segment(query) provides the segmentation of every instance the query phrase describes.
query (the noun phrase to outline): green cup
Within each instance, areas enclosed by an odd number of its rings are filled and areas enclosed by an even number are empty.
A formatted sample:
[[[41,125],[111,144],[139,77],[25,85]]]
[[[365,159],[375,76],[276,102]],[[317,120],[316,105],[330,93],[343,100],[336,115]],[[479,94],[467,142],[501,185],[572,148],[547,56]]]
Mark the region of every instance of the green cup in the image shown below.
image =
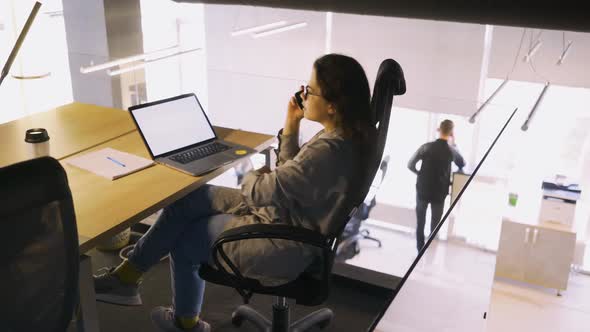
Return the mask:
[[[516,206],[517,204],[518,198],[518,194],[514,193],[509,193],[509,205],[512,206]]]

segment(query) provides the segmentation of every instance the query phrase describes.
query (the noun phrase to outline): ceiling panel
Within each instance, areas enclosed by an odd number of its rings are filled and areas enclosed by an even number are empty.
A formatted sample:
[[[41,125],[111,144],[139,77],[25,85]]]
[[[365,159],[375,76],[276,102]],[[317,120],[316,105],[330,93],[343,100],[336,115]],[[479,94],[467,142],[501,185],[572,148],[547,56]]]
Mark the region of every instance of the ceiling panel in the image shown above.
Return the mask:
[[[479,91],[484,44],[485,26],[480,25],[383,17],[341,14],[334,14],[333,25],[333,51],[348,54],[358,59],[365,69],[372,86],[379,65],[385,58],[392,58],[399,62],[403,68],[407,85],[407,93],[403,96],[398,97],[396,105],[432,112],[468,115],[474,112]]]
[[[566,45],[568,40],[574,41],[562,65],[555,65],[564,48],[563,31],[545,30],[537,30],[527,29],[522,48],[516,57],[521,38],[523,34],[524,28],[494,27],[492,42],[490,65],[488,76],[494,78],[504,78],[510,71],[516,58],[516,65],[514,71],[511,75],[512,79],[522,81],[541,83],[549,81],[553,84],[575,87],[590,88],[590,33],[565,32]],[[532,63],[523,63],[523,57],[527,54],[531,44],[531,31],[533,44],[538,35],[542,44],[532,59]]]

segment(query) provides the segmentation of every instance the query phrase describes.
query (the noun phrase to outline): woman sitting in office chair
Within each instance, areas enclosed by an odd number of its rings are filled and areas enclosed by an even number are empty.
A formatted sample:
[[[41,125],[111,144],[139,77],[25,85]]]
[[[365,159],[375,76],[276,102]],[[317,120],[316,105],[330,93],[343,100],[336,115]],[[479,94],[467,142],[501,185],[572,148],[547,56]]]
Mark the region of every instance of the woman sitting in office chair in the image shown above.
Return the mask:
[[[169,254],[172,277],[173,308],[158,307],[151,312],[152,321],[163,331],[210,331],[209,324],[200,319],[205,283],[198,274],[200,262],[210,261],[210,246],[222,231],[244,225],[258,223],[287,223],[328,234],[342,227],[339,222],[347,203],[347,192],[354,191],[368,160],[375,129],[371,124],[369,84],[361,65],[354,59],[343,55],[329,54],[316,59],[308,86],[302,88],[304,110],[299,107],[294,96],[289,100],[284,128],[279,133],[279,148],[277,166],[272,172],[267,166],[244,175],[241,190],[205,185],[167,207],[147,233],[140,239],[126,261],[95,278],[95,288],[98,300],[125,305],[141,305],[138,289],[141,276],[163,257]],[[225,251],[244,276],[257,279],[266,285],[277,285],[296,279],[319,255],[318,249],[286,240],[253,239],[228,244]],[[320,123],[324,128],[301,148],[298,143],[300,122],[303,118]]]

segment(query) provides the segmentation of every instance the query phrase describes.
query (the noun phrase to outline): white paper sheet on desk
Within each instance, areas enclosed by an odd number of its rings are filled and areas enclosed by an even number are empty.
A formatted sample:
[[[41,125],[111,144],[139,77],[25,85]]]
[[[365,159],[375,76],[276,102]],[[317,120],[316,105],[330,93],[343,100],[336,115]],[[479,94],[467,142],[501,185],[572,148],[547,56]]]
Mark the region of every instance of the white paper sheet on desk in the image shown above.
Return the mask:
[[[151,160],[110,148],[106,148],[100,150],[87,153],[78,157],[71,158],[67,163],[74,166],[87,170],[104,177],[113,180],[143,169],[149,167],[155,163]]]

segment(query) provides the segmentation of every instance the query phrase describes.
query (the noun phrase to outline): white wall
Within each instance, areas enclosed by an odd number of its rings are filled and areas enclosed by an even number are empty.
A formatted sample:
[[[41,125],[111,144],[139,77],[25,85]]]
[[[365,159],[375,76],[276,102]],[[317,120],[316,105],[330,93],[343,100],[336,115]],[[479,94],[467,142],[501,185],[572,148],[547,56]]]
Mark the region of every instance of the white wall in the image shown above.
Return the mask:
[[[325,39],[325,13],[252,7],[205,5],[205,10],[209,103],[209,109],[214,124],[272,134],[282,127],[287,104],[291,95],[309,79],[313,62],[318,57],[323,55]],[[232,37],[229,32],[239,29],[273,22],[286,19],[290,23],[305,21],[308,25],[303,28],[256,39],[246,35]]]
[[[89,103],[105,106],[113,106],[113,98],[111,77],[107,75],[102,71],[85,74],[80,73],[80,67],[103,63],[110,60],[108,47],[104,8],[102,0],[88,0],[83,2],[76,0],[63,0],[63,8],[70,68],[71,68],[71,79],[73,91],[73,99],[80,102]]]
[[[332,48],[334,52],[347,54],[356,58],[364,67],[372,86],[378,67],[382,60],[392,58],[399,62],[403,68],[408,88],[406,94],[395,99],[398,106],[433,112],[466,115],[471,115],[476,108],[476,102],[478,94],[483,53],[485,26],[481,25],[370,16],[334,14]]]

